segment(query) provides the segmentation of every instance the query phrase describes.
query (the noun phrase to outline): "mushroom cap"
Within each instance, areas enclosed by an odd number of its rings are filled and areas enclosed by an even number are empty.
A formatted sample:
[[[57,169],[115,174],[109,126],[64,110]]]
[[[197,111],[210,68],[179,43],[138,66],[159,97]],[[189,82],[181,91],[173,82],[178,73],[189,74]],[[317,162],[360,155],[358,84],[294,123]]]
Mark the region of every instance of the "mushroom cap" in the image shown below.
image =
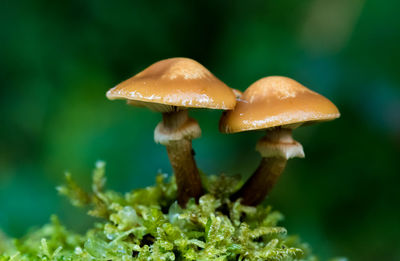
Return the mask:
[[[170,58],[155,63],[136,75],[112,88],[107,93],[107,99],[127,99],[129,104],[136,106],[145,106],[157,111],[166,112],[179,109],[175,107],[222,109],[226,110],[233,109],[236,103],[235,95],[232,90],[198,62],[188,58]]]
[[[338,109],[331,101],[319,94],[310,90],[294,80],[287,77],[277,76],[269,76],[261,79],[252,84],[243,94],[237,104],[234,110],[224,113],[220,122],[220,131],[224,133],[232,133],[251,130],[264,129],[280,126],[286,128],[295,128],[305,123],[311,123],[332,120],[340,116]]]

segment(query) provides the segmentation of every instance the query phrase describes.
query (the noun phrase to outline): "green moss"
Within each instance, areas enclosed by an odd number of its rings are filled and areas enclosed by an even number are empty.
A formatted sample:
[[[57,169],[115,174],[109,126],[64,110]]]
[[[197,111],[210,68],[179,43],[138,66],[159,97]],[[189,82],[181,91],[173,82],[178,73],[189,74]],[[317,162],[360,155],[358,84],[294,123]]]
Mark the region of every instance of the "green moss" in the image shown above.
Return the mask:
[[[284,217],[269,207],[250,207],[241,205],[240,202],[231,202],[228,197],[237,183],[237,179],[225,177],[211,177],[204,180],[208,193],[201,197],[198,204],[193,201],[189,202],[186,209],[180,208],[176,201],[176,188],[174,180],[166,181],[163,175],[158,175],[155,186],[132,191],[124,195],[105,189],[104,163],[98,162],[94,171],[92,193],[86,192],[75,183],[69,174],[66,175],[66,184],[58,188],[59,192],[69,198],[73,205],[89,208],[89,215],[102,218],[102,222],[97,223],[83,236],[67,230],[54,215],[50,223],[20,239],[11,240],[0,234],[0,261],[9,260],[317,260],[310,253],[306,244],[301,244],[296,237],[288,236],[285,228],[277,225]]]

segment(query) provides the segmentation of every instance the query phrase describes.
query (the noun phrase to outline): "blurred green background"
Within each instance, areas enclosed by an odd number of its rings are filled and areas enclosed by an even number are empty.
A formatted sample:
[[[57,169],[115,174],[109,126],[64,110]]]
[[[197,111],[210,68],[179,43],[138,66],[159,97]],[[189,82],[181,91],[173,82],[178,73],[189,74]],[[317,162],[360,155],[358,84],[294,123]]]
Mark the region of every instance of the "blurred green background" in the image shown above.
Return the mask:
[[[335,121],[298,129],[293,136],[304,145],[306,159],[292,159],[278,185],[267,201],[286,215],[285,225],[291,234],[298,234],[313,247],[315,253],[324,259],[333,256],[346,256],[353,260],[400,260],[399,230],[400,226],[399,192],[400,176],[400,38],[399,1],[353,0],[260,1],[99,1],[62,1],[2,0],[0,7],[0,228],[12,236],[21,236],[32,226],[39,226],[47,222],[51,213],[56,213],[69,228],[83,232],[92,222],[83,211],[74,209],[67,201],[56,194],[55,187],[62,182],[64,171],[69,170],[79,182],[89,187],[92,167],[97,159],[107,161],[109,187],[123,192],[152,184],[158,169],[170,173],[171,169],[164,147],[153,143],[153,131],[161,116],[145,109],[131,108],[123,102],[111,102],[105,98],[105,91],[159,60],[172,57],[189,57],[197,60],[230,86],[242,90],[261,77],[272,75],[283,75],[291,77],[332,100],[340,109],[342,117]],[[217,127],[221,112],[204,110],[191,113],[202,126],[203,136],[194,142],[198,164],[203,171],[212,174],[222,173],[249,175],[256,167],[260,159],[253,146],[263,133],[220,134]]]

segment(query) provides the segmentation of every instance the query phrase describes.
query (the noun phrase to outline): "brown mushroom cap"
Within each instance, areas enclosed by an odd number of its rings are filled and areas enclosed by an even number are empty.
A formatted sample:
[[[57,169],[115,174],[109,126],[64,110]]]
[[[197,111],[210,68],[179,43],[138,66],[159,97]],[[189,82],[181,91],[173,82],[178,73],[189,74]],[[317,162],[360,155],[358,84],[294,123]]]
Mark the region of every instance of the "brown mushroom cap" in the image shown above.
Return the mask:
[[[234,110],[226,112],[221,119],[220,124],[220,131],[224,133],[232,133],[251,130],[264,129],[280,126],[288,128],[294,128],[304,123],[309,123],[332,120],[339,117],[340,114],[336,106],[326,98],[310,90],[294,80],[287,77],[275,76],[269,76],[261,79],[252,84],[243,94],[237,104]]]
[[[112,99],[127,99],[129,104],[137,106],[145,106],[157,111],[166,112],[180,109],[175,107],[222,109],[226,110],[233,109],[236,103],[235,95],[230,88],[199,63],[191,59],[185,58],[170,58],[155,63],[131,78],[119,84],[107,92],[107,98]]]

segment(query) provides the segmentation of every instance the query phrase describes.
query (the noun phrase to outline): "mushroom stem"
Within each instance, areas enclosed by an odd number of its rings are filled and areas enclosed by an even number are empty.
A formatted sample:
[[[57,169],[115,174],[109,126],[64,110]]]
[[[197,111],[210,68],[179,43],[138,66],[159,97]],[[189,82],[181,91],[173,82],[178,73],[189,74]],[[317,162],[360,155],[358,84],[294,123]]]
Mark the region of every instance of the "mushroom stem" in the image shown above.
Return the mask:
[[[189,199],[194,197],[196,202],[203,193],[203,191],[200,176],[193,155],[194,157],[190,135],[181,139],[171,140],[165,144],[170,162],[174,171],[175,175],[178,193],[178,202],[181,207],[185,207]],[[180,131],[184,131],[185,125],[196,123],[194,120],[189,118],[187,110],[173,112],[163,113],[163,128],[171,133],[175,133]]]
[[[231,198],[235,200],[239,198],[242,198],[241,204],[252,206],[255,206],[262,202],[274,186],[279,178],[284,169],[286,165],[287,159],[280,157],[274,157],[270,158],[263,158],[258,168],[251,177],[240,190],[235,193]]]
[[[188,111],[186,110],[179,110],[181,111],[164,112],[162,115],[164,128],[172,132],[175,131],[181,127],[188,119]]]
[[[232,199],[235,200],[242,197],[242,204],[253,206],[255,206],[262,202],[277,182],[281,174],[284,170],[288,159],[296,157],[304,157],[304,153],[301,144],[292,139],[292,130],[288,128],[280,128],[268,129],[266,135],[258,141],[256,148],[260,153],[262,157],[261,163],[254,173],[238,192],[232,195]]]

